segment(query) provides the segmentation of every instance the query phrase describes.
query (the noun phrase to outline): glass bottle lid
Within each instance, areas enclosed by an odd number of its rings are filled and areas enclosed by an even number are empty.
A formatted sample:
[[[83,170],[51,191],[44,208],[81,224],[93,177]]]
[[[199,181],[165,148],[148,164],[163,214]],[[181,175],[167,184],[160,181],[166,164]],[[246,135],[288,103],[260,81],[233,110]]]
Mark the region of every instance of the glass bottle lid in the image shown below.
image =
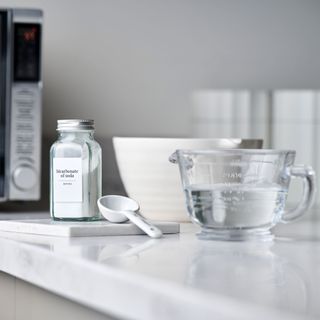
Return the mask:
[[[57,120],[57,130],[59,131],[66,130],[70,131],[77,130],[94,130],[94,120],[73,119],[72,119],[65,119],[61,120]]]

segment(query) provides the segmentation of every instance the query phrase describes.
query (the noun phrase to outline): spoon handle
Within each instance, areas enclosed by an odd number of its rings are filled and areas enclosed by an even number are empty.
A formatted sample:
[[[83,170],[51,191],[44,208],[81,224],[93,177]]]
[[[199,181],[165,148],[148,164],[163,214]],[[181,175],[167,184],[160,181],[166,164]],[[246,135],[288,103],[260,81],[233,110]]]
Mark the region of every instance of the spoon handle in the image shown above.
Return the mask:
[[[151,237],[154,238],[158,238],[162,237],[162,231],[157,227],[153,225],[147,221],[142,219],[136,212],[130,211],[124,211],[125,214],[130,221],[136,225],[147,234]]]

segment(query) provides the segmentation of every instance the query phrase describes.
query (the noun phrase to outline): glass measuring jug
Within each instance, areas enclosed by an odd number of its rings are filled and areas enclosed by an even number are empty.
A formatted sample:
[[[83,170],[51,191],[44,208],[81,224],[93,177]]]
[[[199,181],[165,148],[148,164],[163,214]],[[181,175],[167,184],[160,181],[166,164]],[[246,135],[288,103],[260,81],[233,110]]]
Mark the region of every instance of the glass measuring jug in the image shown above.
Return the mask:
[[[261,150],[229,149],[227,150],[178,150],[170,156],[170,161],[179,165],[181,180],[185,195],[188,212],[192,221],[201,226],[202,230],[198,237],[208,239],[241,240],[255,238],[272,239],[270,229],[279,222],[288,223],[300,217],[313,204],[315,193],[315,173],[311,167],[302,165],[294,166],[295,151],[277,150]],[[300,202],[294,209],[285,212],[285,205],[291,177],[301,178],[303,182],[303,190]]]

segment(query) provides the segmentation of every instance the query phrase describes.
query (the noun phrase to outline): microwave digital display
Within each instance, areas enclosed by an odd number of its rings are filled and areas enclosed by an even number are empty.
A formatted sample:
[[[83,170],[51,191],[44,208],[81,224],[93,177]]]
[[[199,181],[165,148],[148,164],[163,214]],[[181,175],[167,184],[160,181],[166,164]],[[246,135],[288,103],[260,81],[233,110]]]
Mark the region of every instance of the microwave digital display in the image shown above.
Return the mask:
[[[39,24],[20,23],[16,23],[14,27],[14,81],[22,81],[35,82],[39,81],[40,77],[40,34],[41,30]]]

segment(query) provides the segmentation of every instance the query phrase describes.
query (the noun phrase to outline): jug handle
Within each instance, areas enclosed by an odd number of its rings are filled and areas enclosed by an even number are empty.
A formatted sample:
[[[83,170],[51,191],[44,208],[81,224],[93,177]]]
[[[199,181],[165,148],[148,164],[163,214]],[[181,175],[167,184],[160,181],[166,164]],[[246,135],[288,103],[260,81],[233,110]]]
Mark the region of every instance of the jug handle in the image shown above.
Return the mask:
[[[303,192],[302,197],[298,205],[294,208],[284,213],[281,219],[281,223],[288,223],[293,221],[297,219],[303,215],[313,204],[315,197],[316,191],[315,176],[315,172],[310,166],[300,165],[289,167],[286,173],[288,177],[295,177],[303,179]]]

